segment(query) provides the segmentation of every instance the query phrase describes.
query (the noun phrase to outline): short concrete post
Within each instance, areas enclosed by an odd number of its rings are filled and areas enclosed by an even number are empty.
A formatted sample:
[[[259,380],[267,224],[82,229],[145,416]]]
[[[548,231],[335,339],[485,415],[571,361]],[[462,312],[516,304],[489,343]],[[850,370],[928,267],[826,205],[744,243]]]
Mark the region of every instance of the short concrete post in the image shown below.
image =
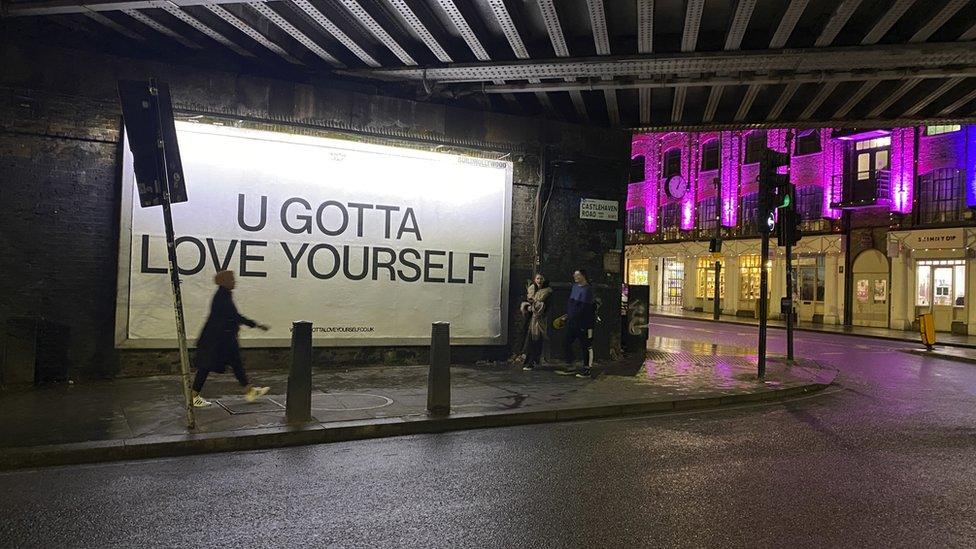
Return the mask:
[[[312,347],[311,334],[312,323],[307,321],[293,321],[291,347],[292,361],[288,379],[286,409],[286,418],[289,423],[304,423],[311,420],[311,363]]]
[[[428,387],[427,410],[431,415],[450,415],[451,397],[450,368],[450,324],[446,322],[434,322],[432,325],[430,355],[430,366],[428,378]]]

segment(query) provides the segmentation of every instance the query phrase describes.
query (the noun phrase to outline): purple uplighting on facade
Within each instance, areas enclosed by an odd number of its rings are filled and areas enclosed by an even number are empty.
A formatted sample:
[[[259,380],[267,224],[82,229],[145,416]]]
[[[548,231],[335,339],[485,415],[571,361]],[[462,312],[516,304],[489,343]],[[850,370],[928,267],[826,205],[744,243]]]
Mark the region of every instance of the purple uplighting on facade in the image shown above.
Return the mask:
[[[694,203],[690,200],[685,199],[681,204],[681,230],[689,230],[693,229],[695,225],[694,208]]]
[[[823,217],[831,219],[838,219],[841,215],[841,210],[832,208],[830,204],[841,201],[842,189],[841,180],[839,176],[842,172],[844,163],[844,154],[845,146],[843,141],[829,138],[831,130],[825,129],[821,131],[821,179],[820,184],[823,190]]]
[[[891,134],[891,152],[889,194],[889,203],[890,211],[903,214],[907,214],[912,210],[914,181],[914,174],[915,128],[894,128]]]
[[[915,188],[925,181],[945,177],[946,171],[958,175],[967,206],[976,208],[976,126],[966,124],[960,128],[940,126],[928,135],[924,126],[887,129],[825,129],[793,130],[790,178],[798,190],[798,208],[814,218],[839,219],[844,210],[867,208],[884,208],[893,213],[910,214],[915,207]],[[704,207],[714,208],[721,225],[728,228],[736,227],[742,218],[743,196],[752,199],[757,190],[756,178],[759,166],[752,151],[750,163],[746,163],[746,146],[754,132],[765,132],[766,147],[787,153],[789,129],[770,129],[711,132],[674,132],[638,134],[633,139],[633,156],[645,156],[645,182],[632,186],[627,208],[644,207],[645,232],[652,233],[658,230],[662,212],[669,211],[667,219],[683,231],[695,230]],[[662,170],[663,157],[676,158],[676,151],[680,151],[680,175],[687,185],[682,195],[665,188],[665,181],[679,172],[673,163]],[[718,157],[704,155],[704,145],[718,139]],[[801,151],[797,144],[801,138],[804,143]],[[715,189],[716,178],[721,186]]]
[[[970,125],[963,128],[966,133],[964,157],[965,158],[966,182],[965,190],[966,196],[966,203],[968,207],[976,207],[976,125]]]
[[[740,172],[738,168],[740,161],[741,149],[739,136],[730,131],[720,132],[721,200],[721,224],[726,227],[735,227],[738,220]]]

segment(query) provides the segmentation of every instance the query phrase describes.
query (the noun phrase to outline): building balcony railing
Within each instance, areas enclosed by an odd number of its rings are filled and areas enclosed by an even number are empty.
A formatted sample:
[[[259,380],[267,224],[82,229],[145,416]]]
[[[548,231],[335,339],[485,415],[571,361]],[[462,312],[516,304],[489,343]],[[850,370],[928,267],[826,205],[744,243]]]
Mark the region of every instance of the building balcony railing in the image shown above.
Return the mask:
[[[841,188],[841,200],[831,202],[831,207],[837,209],[853,209],[883,206],[888,206],[890,202],[889,193],[890,173],[888,169],[873,170],[838,174],[833,177],[833,188]]]
[[[673,227],[664,227],[653,233],[647,233],[640,231],[627,233],[626,244],[641,244],[692,241],[707,241],[715,236],[715,228],[698,228],[686,231]],[[827,234],[840,230],[839,221],[823,218],[804,220],[800,222],[800,227],[805,235]],[[751,239],[760,237],[756,224],[746,221],[735,227],[722,227],[720,232],[723,239]]]

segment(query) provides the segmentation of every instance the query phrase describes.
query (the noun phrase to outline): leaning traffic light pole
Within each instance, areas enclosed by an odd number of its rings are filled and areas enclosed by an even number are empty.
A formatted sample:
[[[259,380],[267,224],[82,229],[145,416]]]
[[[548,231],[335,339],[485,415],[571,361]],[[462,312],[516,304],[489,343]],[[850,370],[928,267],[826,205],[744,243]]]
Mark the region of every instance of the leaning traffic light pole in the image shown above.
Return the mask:
[[[147,81],[119,81],[118,89],[126,135],[133,158],[133,166],[141,207],[162,206],[164,226],[168,257],[168,267],[172,288],[186,422],[188,429],[195,429],[195,416],[192,402],[189,371],[189,360],[171,207],[173,203],[186,202],[187,198],[168,85],[152,78]]]
[[[768,274],[767,265],[769,261],[769,237],[776,225],[775,211],[787,205],[791,199],[788,193],[789,174],[778,174],[778,168],[789,165],[789,154],[773,150],[766,147],[762,153],[758,178],[759,191],[757,224],[762,237],[761,244],[760,291],[759,304],[759,336],[757,361],[758,365],[758,377],[762,379],[765,375],[768,311]]]

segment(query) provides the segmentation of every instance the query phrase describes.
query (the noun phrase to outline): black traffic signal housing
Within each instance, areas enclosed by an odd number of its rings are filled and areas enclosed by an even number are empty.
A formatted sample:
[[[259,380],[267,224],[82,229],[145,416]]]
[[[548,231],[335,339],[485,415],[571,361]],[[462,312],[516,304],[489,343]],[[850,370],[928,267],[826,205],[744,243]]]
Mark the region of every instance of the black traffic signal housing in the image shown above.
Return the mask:
[[[800,218],[796,210],[795,195],[795,188],[790,184],[788,192],[790,199],[790,204],[780,209],[778,213],[777,230],[777,246],[791,246],[796,244],[802,237],[802,232],[799,226],[800,222]]]
[[[759,174],[757,178],[759,187],[757,221],[758,229],[761,234],[770,234],[775,226],[775,210],[789,206],[792,202],[793,198],[789,190],[790,184],[788,174],[779,174],[777,169],[788,165],[790,160],[789,154],[773,150],[766,147],[761,154]]]

